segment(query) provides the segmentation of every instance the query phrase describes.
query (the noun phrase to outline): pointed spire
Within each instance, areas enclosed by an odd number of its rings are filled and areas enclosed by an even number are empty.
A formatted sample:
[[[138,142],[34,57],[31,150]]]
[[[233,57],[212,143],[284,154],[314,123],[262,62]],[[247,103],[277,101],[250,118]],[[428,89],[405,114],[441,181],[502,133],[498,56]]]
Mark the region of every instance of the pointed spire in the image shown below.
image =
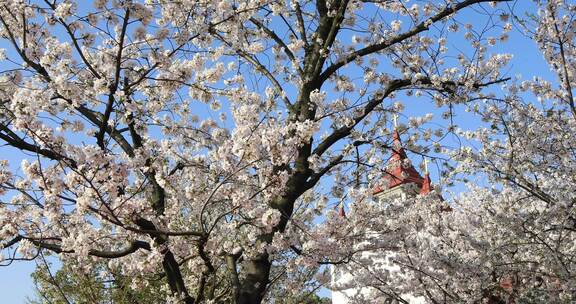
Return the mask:
[[[402,145],[400,134],[397,127],[397,115],[394,113],[394,121],[395,127],[393,133],[393,138],[392,153],[390,161],[392,165],[391,168],[386,171],[387,175],[384,177],[387,182],[388,189],[393,188],[402,184],[415,183],[420,187],[421,187],[423,180],[421,176],[412,165],[405,165],[409,161],[406,153]],[[374,194],[381,192],[385,190],[379,187],[374,190]]]
[[[393,132],[393,136],[392,155],[392,160],[394,161],[398,161],[406,159],[407,157],[401,142],[400,135],[396,128]]]
[[[393,122],[394,128],[393,132],[392,159],[395,160],[399,160],[407,158],[406,154],[402,146],[400,135],[398,131],[398,124],[397,120],[398,118],[398,114],[394,112],[393,117]]]
[[[433,189],[431,183],[430,176],[429,178],[429,173],[426,172],[423,181],[422,186],[420,191],[420,195],[426,195],[430,193]]]
[[[339,215],[340,217],[344,217],[345,219],[346,215],[344,208],[344,204],[342,202],[340,205]]]
[[[429,194],[432,190],[431,181],[429,176],[428,165],[428,159],[425,157],[424,156],[423,164],[425,175],[420,192],[421,195],[425,195]]]

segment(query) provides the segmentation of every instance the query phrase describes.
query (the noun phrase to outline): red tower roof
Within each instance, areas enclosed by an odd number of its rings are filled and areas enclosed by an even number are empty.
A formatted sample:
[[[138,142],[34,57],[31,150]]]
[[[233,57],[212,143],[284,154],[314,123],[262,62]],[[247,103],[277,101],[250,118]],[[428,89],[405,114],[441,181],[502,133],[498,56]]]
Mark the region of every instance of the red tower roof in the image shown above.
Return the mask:
[[[339,215],[341,217],[346,217],[346,212],[345,214],[344,206],[342,205],[340,206]]]
[[[424,178],[422,186],[420,192],[421,195],[425,195],[429,194],[432,190],[433,189],[431,183],[430,178],[428,173],[426,173]]]
[[[384,178],[389,189],[396,187],[403,184],[416,183],[420,189],[423,187],[424,180],[418,172],[411,164],[407,165],[408,158],[405,151],[402,146],[399,133],[396,129],[393,134],[393,142],[392,155],[390,160],[392,164],[392,168],[387,170],[387,174]],[[374,190],[374,195],[385,190],[380,187],[376,187]],[[428,177],[428,183],[430,182]]]

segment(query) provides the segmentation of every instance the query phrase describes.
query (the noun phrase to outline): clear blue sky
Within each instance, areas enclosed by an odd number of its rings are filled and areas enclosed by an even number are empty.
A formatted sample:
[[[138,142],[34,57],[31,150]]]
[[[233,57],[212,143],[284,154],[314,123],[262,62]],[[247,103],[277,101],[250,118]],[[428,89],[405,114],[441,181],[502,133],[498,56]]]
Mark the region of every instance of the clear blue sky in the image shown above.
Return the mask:
[[[510,40],[505,44],[492,50],[493,53],[502,52],[513,53],[514,57],[507,76],[513,77],[516,75],[521,74],[524,79],[531,79],[533,76],[538,75],[550,81],[555,81],[542,57],[538,52],[536,46],[533,42],[514,30],[510,34]],[[14,304],[25,303],[26,296],[33,297],[32,282],[29,274],[34,270],[35,262],[15,262],[9,267],[0,267],[0,304]],[[431,104],[422,102],[414,103],[407,102],[405,115],[422,115],[429,112],[438,113]],[[4,147],[0,147],[0,158],[7,158],[11,164],[18,166],[23,156],[12,149]],[[474,128],[477,121],[473,120],[459,119],[459,125],[463,128]],[[518,4],[517,11],[521,12],[532,7],[530,1],[520,0],[521,4]],[[448,47],[453,47],[464,41],[453,40],[449,42]],[[10,49],[5,40],[0,40],[0,48]],[[469,10],[460,20],[466,19],[467,15],[473,15]],[[7,67],[2,63],[0,63],[0,68]]]
[[[35,267],[35,262],[15,262],[6,267],[0,267],[0,304],[17,304],[24,303],[27,296],[32,298],[34,294],[33,289],[33,284],[30,275],[33,271]],[[13,148],[0,146],[0,159],[8,159],[9,163],[16,174],[23,175],[19,168],[19,165],[24,157],[19,151]],[[1,200],[6,200],[6,197],[0,197]]]

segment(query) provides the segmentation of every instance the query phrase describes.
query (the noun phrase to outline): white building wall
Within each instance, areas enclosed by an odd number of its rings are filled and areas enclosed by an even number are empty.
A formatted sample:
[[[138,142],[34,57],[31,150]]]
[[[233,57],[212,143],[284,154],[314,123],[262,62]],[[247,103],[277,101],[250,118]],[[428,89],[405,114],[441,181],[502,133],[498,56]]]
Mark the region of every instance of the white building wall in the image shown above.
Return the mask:
[[[370,273],[378,273],[383,270],[387,270],[393,274],[399,271],[400,267],[394,264],[391,259],[396,254],[392,251],[378,253],[368,251],[360,254],[357,258],[373,260],[374,269],[354,269],[354,275],[347,271],[344,267],[353,267],[353,264],[342,266],[333,266],[331,270],[332,272],[332,304],[339,304],[366,303],[397,303],[397,301],[390,298],[374,288],[362,286],[355,281],[355,276],[359,276],[370,275]],[[419,187],[415,184],[403,184],[380,193],[376,195],[376,203],[387,203],[385,201],[400,197],[405,198],[417,195],[419,191]],[[415,297],[405,293],[402,298],[412,304],[422,304],[427,303],[423,297]]]

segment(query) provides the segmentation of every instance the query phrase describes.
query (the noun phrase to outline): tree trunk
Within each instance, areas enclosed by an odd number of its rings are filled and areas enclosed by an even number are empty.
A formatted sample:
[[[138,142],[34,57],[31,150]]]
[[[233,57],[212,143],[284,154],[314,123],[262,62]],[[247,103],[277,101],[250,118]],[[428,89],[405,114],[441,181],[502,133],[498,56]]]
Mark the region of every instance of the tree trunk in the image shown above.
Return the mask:
[[[248,261],[243,265],[245,274],[245,278],[242,283],[237,304],[255,304],[259,303],[263,300],[266,289],[269,282],[269,276],[271,267],[271,263],[269,260],[269,254],[264,253]]]

